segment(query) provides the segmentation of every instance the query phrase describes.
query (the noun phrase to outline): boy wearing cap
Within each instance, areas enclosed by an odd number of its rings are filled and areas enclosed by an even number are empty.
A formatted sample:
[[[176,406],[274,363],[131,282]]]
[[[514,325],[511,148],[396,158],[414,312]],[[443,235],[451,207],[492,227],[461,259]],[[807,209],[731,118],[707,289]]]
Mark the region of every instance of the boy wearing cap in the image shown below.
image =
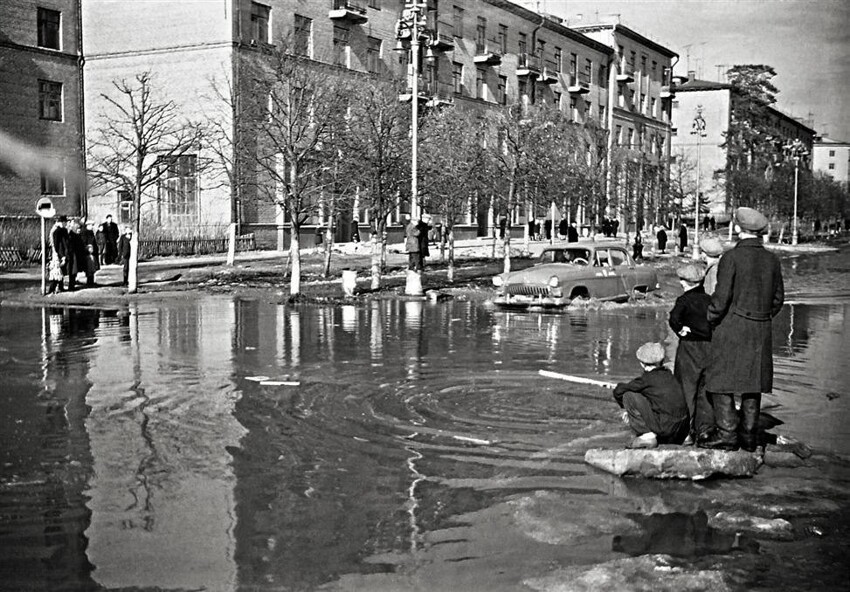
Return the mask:
[[[720,240],[715,237],[711,236],[700,239],[700,247],[705,257],[706,265],[705,276],[703,282],[703,286],[705,293],[709,296],[713,294],[716,286],[717,276],[717,264],[723,252],[723,246]]]
[[[735,226],[740,239],[734,248],[722,256],[718,265],[717,284],[706,316],[713,329],[711,352],[712,359],[706,377],[706,387],[714,412],[716,426],[715,435],[700,445],[709,448],[734,450],[740,447],[753,452],[758,445],[756,431],[760,409],[761,393],[772,391],[773,371],[772,348],[772,320],[780,311],[784,302],[784,286],[780,263],[777,257],[765,249],[760,235],[768,225],[767,219],[755,209],[741,207],[735,211]],[[741,393],[740,440],[736,433],[739,427],[739,417],[734,404],[734,393]]]
[[[679,381],[682,387],[690,418],[689,436],[685,441],[686,446],[705,439],[714,427],[713,410],[709,403],[705,390],[705,376],[710,360],[711,327],[707,319],[707,312],[711,299],[703,289],[704,270],[700,265],[687,264],[677,268],[677,275],[684,291],[677,299],[669,316],[669,326],[679,338],[674,367],[674,375]]]
[[[637,436],[630,444],[629,448],[655,448],[660,443],[682,443],[688,432],[689,420],[687,407],[681,386],[671,372],[663,366],[665,351],[662,344],[650,342],[643,344],[635,354],[645,372],[628,383],[618,383],[613,392],[614,398],[618,405],[625,410],[628,423]]]

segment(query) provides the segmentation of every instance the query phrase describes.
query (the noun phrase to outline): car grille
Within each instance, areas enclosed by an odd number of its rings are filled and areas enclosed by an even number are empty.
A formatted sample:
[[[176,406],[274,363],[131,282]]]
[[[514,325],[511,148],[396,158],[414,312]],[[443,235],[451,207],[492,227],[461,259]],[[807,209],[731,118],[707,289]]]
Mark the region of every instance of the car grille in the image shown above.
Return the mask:
[[[510,284],[506,286],[506,294],[513,296],[521,295],[524,296],[549,296],[549,289],[544,286],[534,286],[522,284]]]

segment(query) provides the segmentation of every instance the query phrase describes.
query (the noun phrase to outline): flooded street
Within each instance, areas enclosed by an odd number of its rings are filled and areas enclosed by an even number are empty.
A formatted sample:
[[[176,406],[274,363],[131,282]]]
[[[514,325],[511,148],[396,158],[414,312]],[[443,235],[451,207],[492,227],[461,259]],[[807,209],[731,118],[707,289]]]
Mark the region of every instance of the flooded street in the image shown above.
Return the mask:
[[[501,312],[482,301],[458,299],[442,302],[379,300],[337,307],[293,307],[229,296],[181,297],[119,310],[0,308],[0,590],[489,590],[546,589],[546,577],[561,570],[654,553],[666,553],[697,569],[721,569],[733,589],[752,585],[748,570],[757,570],[766,589],[801,589],[815,581],[823,591],[847,579],[847,525],[825,529],[822,517],[846,511],[850,453],[850,256],[845,252],[783,261],[789,302],[774,324],[775,388],[763,407],[784,422],[775,432],[802,440],[841,471],[816,471],[818,481],[801,498],[823,499],[820,514],[806,510],[791,520],[795,529],[820,528],[824,536],[746,544],[713,531],[704,506],[728,495],[767,501],[783,494],[767,468],[753,479],[704,483],[650,482],[617,478],[584,465],[583,454],[588,447],[621,445],[629,438],[608,390],[541,378],[539,369],[618,381],[640,373],[634,350],[645,341],[666,339],[669,302],[654,306],[607,305],[555,314]]]

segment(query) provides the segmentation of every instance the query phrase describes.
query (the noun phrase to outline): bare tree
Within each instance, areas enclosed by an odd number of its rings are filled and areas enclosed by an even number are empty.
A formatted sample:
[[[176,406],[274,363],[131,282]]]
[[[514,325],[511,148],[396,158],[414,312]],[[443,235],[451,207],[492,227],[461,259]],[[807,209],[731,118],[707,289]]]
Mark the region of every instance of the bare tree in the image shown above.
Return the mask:
[[[372,230],[371,288],[378,289],[386,261],[386,230],[388,217],[397,207],[402,186],[407,179],[404,173],[408,172],[410,148],[409,144],[410,120],[410,107],[400,102],[397,83],[374,80],[374,84],[362,86],[356,93],[352,102],[349,117],[349,132],[346,136],[344,151],[347,162],[353,165],[350,172],[360,188],[361,196],[368,209]]]
[[[327,171],[337,157],[332,131],[338,128],[337,122],[344,117],[348,104],[348,85],[331,68],[289,53],[287,43],[283,42],[259,56],[245,68],[245,81],[253,101],[242,109],[251,108],[250,129],[254,143],[247,156],[256,167],[257,177],[256,182],[259,192],[275,204],[288,220],[290,227],[289,259],[291,264],[290,296],[299,295],[301,288],[301,229],[315,212],[327,179]]]
[[[140,237],[143,200],[156,185],[167,176],[181,158],[199,150],[199,131],[196,125],[182,118],[180,108],[174,101],[156,96],[152,74],[146,71],[135,75],[132,79],[120,79],[112,82],[112,93],[100,93],[103,109],[88,140],[87,153],[88,173],[94,184],[106,190],[120,189],[132,196],[135,230],[132,243],[128,288],[130,293],[136,293],[138,285],[138,241]]]

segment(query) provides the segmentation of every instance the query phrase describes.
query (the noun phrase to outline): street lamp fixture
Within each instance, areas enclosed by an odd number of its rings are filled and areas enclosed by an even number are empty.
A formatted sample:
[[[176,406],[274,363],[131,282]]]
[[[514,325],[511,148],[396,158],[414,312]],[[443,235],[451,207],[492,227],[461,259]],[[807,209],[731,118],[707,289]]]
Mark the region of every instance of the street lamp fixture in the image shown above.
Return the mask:
[[[698,105],[696,109],[696,115],[693,121],[691,135],[696,135],[697,143],[696,185],[696,190],[694,198],[694,236],[692,256],[693,259],[699,259],[700,255],[699,239],[700,211],[699,213],[701,170],[701,139],[707,136],[705,119],[702,116],[703,109],[702,105]]]
[[[794,163],[794,185],[793,208],[792,231],[792,245],[798,245],[798,185],[799,165],[801,160],[809,155],[809,153],[804,143],[800,139],[796,139],[782,148],[785,154],[793,159]]]

